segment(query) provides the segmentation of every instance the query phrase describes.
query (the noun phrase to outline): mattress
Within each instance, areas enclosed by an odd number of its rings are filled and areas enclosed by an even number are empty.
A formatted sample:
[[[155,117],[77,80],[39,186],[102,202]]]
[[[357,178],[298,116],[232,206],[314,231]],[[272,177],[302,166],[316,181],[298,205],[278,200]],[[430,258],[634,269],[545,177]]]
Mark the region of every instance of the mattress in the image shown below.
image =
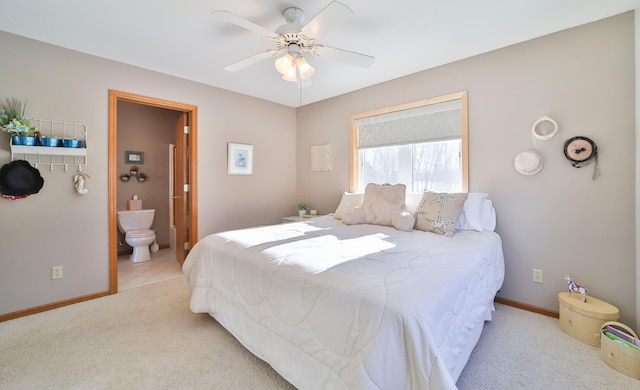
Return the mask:
[[[183,267],[191,288],[190,308],[193,312],[210,314],[254,354],[268,363],[287,380],[299,389],[456,389],[455,383],[480,336],[484,322],[491,319],[493,299],[503,282],[504,266],[501,238],[492,231],[459,231],[452,238],[420,231],[403,232],[390,227],[371,225],[344,225],[339,221],[327,215],[302,222],[259,227],[213,234],[199,241],[188,255]]]

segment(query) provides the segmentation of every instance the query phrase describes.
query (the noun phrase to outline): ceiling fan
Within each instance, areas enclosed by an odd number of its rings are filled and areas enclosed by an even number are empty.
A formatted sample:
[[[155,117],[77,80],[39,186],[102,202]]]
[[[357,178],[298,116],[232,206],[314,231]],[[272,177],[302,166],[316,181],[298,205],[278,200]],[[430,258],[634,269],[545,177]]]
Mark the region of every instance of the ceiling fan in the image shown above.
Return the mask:
[[[304,54],[308,53],[314,56],[359,67],[366,68],[372,65],[374,61],[374,57],[367,55],[333,47],[317,44],[315,40],[317,36],[344,22],[355,13],[348,6],[338,1],[332,1],[307,23],[303,24],[305,17],[304,11],[296,7],[290,7],[283,10],[282,14],[286,20],[286,23],[277,28],[274,33],[250,21],[225,10],[212,11],[212,15],[217,21],[229,23],[265,36],[273,40],[276,48],[269,49],[228,65],[223,68],[228,71],[237,71],[243,69],[266,59],[275,57],[283,53],[287,53],[275,61],[276,68],[283,76],[283,80],[300,83],[302,79],[309,82],[308,78],[314,73],[314,68],[306,62]]]

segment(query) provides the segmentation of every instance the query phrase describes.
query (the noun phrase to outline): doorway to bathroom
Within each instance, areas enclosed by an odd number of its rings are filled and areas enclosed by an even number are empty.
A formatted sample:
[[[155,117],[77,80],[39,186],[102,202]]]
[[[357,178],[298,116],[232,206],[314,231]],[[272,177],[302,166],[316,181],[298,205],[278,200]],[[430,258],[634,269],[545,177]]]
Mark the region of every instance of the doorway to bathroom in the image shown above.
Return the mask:
[[[197,106],[190,105],[118,91],[109,90],[109,222],[109,267],[110,281],[109,294],[118,293],[118,258],[121,239],[118,228],[117,211],[127,209],[129,200],[136,207],[141,205],[133,199],[141,200],[144,209],[156,209],[156,238],[163,248],[169,247],[170,220],[175,228],[174,233],[176,261],[181,265],[190,248],[197,240]],[[175,145],[172,162],[166,157],[166,147],[171,144]],[[136,122],[138,117],[149,119]],[[172,197],[161,195],[170,193]]]

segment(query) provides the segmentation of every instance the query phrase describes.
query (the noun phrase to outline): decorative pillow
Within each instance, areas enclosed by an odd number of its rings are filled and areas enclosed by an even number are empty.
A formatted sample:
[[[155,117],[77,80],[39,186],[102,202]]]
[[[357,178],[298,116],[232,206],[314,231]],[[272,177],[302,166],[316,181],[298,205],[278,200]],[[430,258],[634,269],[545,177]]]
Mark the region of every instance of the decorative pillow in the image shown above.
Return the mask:
[[[416,220],[415,228],[423,231],[430,232],[447,236],[451,236],[454,234],[456,225],[468,195],[467,193],[437,193],[425,191],[415,216]]]
[[[406,208],[405,203],[405,194],[406,186],[403,184],[392,185],[388,184],[380,185],[371,183],[366,186],[362,208],[364,211],[365,223],[386,226],[392,226],[392,218],[395,213],[402,211]]]
[[[463,209],[459,217],[456,227],[457,230],[468,230],[483,231],[482,214],[483,206],[488,194],[474,192],[468,193],[468,197],[464,203]]]
[[[337,219],[342,219],[344,211],[348,208],[351,208],[362,205],[364,196],[364,193],[354,193],[344,192],[341,199],[340,203],[335,211],[334,216]]]
[[[415,223],[415,218],[412,213],[407,210],[402,210],[404,211],[396,212],[392,217],[392,221],[393,227],[399,230],[407,232],[413,230]]]
[[[365,223],[364,212],[361,206],[357,206],[355,207],[347,208],[342,215],[342,223],[346,225],[350,225],[361,224]]]

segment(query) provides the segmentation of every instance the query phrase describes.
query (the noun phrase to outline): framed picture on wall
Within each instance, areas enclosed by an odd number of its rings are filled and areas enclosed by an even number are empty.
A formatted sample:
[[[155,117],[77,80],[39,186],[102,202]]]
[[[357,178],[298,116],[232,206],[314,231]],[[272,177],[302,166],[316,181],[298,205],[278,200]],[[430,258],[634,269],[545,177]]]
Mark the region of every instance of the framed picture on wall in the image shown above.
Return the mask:
[[[331,163],[330,144],[324,144],[322,145],[315,145],[311,146],[310,154],[311,158],[311,171],[316,172],[324,172],[331,171]]]
[[[144,164],[144,152],[138,151],[125,151],[125,163],[128,164]]]
[[[228,175],[252,175],[253,157],[253,145],[233,143],[228,143]]]

